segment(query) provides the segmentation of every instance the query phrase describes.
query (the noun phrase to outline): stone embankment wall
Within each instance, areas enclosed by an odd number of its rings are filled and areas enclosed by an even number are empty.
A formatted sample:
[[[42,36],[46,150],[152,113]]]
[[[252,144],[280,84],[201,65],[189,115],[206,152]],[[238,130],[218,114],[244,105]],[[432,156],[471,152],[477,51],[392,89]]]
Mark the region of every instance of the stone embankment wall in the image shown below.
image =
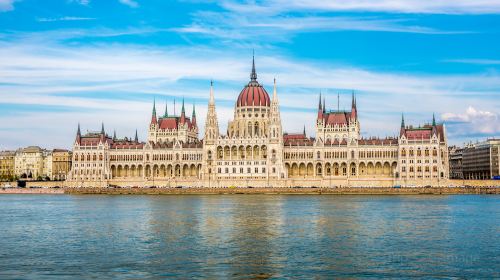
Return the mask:
[[[63,194],[66,192],[62,189],[46,188],[0,188],[0,194]]]
[[[375,194],[379,195],[402,194],[500,194],[500,188],[496,187],[471,187],[467,188],[459,187],[452,187],[412,188],[401,188],[373,187],[359,188],[350,187],[348,188],[187,188],[183,189],[179,188],[66,188],[65,192],[71,194],[132,194],[151,195],[162,194],[166,195],[189,194],[338,194],[342,195],[355,194]]]

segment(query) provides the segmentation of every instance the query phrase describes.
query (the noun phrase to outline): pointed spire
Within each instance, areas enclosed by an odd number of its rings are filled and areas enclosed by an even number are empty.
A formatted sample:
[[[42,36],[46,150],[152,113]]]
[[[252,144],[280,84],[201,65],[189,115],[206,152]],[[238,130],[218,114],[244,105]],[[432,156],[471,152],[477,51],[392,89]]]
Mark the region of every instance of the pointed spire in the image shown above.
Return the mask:
[[[276,78],[274,78],[273,94],[273,101],[276,101],[277,99],[277,95],[276,82]]]
[[[252,71],[250,76],[251,80],[251,81],[255,81],[257,80],[257,76],[255,68],[255,63],[254,52],[253,50],[252,65]]]
[[[116,130],[114,130],[113,135],[113,140],[115,141],[117,139],[116,134]]]
[[[153,108],[152,115],[156,117],[156,110],[155,101],[155,97],[154,99]]]
[[[354,90],[352,90],[352,102],[351,107],[354,108],[355,108],[355,103]]]
[[[134,141],[137,143],[139,142],[138,139],[138,133],[136,128]]]
[[[402,113],[401,128],[405,128],[404,114]]]
[[[82,142],[80,142],[81,140],[81,136],[80,123],[78,123],[78,126],[76,138],[76,142],[79,144]]]
[[[319,104],[318,109],[319,111],[323,111],[322,106],[322,97],[321,99],[322,95],[321,97],[321,92],[320,90],[319,100]]]
[[[185,114],[184,98],[183,96],[182,103],[181,114],[180,119],[180,123],[183,124],[184,124],[186,119]]]
[[[166,100],[165,107],[165,112],[163,117],[165,118],[168,117],[168,103]]]
[[[435,114],[433,112],[433,115],[432,126],[436,126]]]
[[[185,105],[184,101],[184,97],[183,96],[182,103],[181,114],[185,114],[185,108],[184,103]]]
[[[213,86],[213,80],[211,80],[210,83],[210,95],[209,102],[210,104],[214,104],[215,100],[214,102]]]
[[[305,138],[306,135],[306,131],[305,124],[303,128],[303,134]]]
[[[101,134],[105,134],[104,125],[102,121],[101,132]]]
[[[192,115],[191,122],[194,127],[197,127],[196,116],[195,105],[193,102],[193,106]]]
[[[338,105],[337,109],[338,107],[337,111],[340,111],[340,97],[338,92]]]
[[[157,122],[156,108],[155,101],[155,97],[154,99],[153,106],[152,115],[151,122],[152,124],[156,124]]]

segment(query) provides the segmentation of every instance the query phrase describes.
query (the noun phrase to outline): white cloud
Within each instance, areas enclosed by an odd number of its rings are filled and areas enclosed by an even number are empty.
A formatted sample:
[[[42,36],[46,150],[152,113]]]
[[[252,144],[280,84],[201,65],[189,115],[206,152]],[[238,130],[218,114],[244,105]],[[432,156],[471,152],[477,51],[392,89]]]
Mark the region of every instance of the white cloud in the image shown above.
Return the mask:
[[[226,8],[234,11],[251,13],[255,12],[264,13],[276,13],[286,11],[324,11],[371,12],[402,13],[429,14],[495,14],[500,12],[500,2],[495,0],[478,0],[474,1],[466,0],[441,0],[433,1],[411,0],[332,0],[326,1],[304,0],[272,0],[263,2],[263,4],[246,3],[242,4],[235,1],[227,1],[223,4]]]
[[[483,110],[479,110],[471,106],[469,106],[464,113],[443,113],[441,116],[443,120],[451,122],[455,122],[460,123],[458,132],[460,133],[471,134],[475,133],[490,134],[500,133],[500,122],[498,114],[488,111]]]
[[[500,65],[500,60],[488,59],[447,59],[449,60],[444,60],[444,62],[458,63],[469,64],[488,65]]]
[[[17,0],[0,0],[0,12],[2,12],[14,10],[14,2]]]
[[[132,0],[119,0],[119,2],[132,8],[137,8],[139,5],[136,1]]]
[[[83,21],[94,20],[97,18],[86,17],[82,17],[64,16],[66,17],[52,18],[37,18],[36,20],[39,22],[48,22],[65,21]]]

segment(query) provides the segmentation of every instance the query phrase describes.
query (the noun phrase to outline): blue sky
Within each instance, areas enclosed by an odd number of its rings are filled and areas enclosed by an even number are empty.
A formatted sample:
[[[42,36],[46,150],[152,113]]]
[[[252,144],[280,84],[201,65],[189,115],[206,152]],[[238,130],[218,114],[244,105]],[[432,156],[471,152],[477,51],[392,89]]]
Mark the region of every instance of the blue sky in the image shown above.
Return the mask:
[[[115,129],[119,137],[132,136],[137,128],[141,139],[145,139],[153,100],[157,100],[157,108],[162,114],[167,101],[170,113],[174,111],[173,100],[179,113],[181,99],[185,98],[189,114],[195,103],[199,123],[204,124],[210,81],[214,79],[214,88],[221,131],[225,131],[228,120],[232,118],[234,103],[243,86],[248,82],[252,55],[254,49],[259,80],[271,92],[272,81],[276,76],[285,132],[298,132],[305,124],[308,134],[313,135],[317,99],[320,91],[326,96],[328,108],[349,108],[351,90],[356,92],[363,136],[395,136],[398,132],[402,112],[408,124],[418,125],[431,121],[433,112],[446,126],[450,143],[457,144],[500,135],[500,2],[492,0],[474,1],[457,0],[453,1],[388,0],[374,1],[333,0],[329,1],[286,0],[240,2],[231,0],[225,1],[62,0],[58,1],[0,0],[0,150],[29,145],[38,145],[49,148],[71,148],[79,121],[83,130],[99,130],[102,121],[110,135]]]

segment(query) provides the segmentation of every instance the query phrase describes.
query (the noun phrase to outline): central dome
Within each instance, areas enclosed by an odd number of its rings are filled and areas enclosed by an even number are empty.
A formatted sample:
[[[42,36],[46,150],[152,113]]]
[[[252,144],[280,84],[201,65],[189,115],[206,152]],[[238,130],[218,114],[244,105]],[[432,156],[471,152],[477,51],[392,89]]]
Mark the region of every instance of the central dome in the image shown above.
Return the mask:
[[[253,58],[252,65],[252,71],[250,76],[251,80],[244,88],[240,93],[238,97],[236,107],[259,106],[263,106],[270,107],[270,99],[268,94],[262,85],[258,83],[257,79],[257,75],[255,69],[255,64]]]

